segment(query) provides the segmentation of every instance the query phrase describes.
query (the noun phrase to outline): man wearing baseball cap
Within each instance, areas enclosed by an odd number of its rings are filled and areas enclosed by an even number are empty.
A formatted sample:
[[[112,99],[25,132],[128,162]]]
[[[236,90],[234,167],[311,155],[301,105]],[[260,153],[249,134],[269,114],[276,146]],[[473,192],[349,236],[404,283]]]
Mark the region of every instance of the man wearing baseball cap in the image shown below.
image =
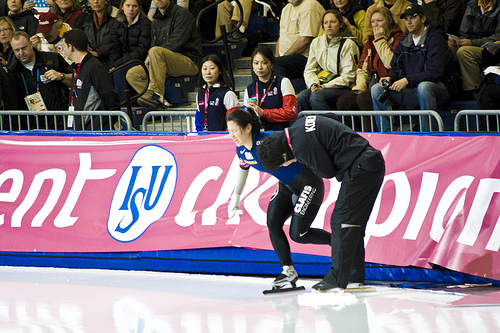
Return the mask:
[[[65,55],[62,43],[62,35],[67,31],[72,29],[68,24],[63,22],[55,13],[47,12],[40,14],[37,32],[30,40],[36,49],[40,51],[53,52],[59,53],[69,64],[70,62]]]
[[[405,20],[408,33],[396,47],[391,63],[392,71],[386,76],[381,78],[379,84],[372,87],[371,92],[374,110],[392,110],[390,100],[399,105],[398,109],[409,109],[436,110],[438,105],[446,102],[450,95],[448,88],[443,82],[447,70],[451,70],[448,66],[453,63],[453,56],[447,42],[447,37],[441,26],[436,22],[428,23],[423,7],[417,4],[411,4],[406,7],[404,12],[400,17]],[[388,117],[384,117],[381,122],[377,117],[377,126],[384,131],[391,131],[391,125]],[[390,86],[388,102],[380,101],[378,97],[388,82]],[[420,125],[422,131],[428,131],[431,127],[426,119],[422,119]]]

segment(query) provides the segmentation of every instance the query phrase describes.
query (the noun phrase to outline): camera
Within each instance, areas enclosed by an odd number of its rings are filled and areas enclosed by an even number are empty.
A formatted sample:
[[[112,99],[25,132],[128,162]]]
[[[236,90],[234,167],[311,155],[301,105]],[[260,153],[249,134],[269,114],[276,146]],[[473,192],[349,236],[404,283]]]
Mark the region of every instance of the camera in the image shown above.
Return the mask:
[[[385,103],[389,97],[391,91],[390,89],[391,83],[389,82],[385,79],[383,79],[381,83],[382,83],[383,90],[378,94],[377,99],[380,103]]]

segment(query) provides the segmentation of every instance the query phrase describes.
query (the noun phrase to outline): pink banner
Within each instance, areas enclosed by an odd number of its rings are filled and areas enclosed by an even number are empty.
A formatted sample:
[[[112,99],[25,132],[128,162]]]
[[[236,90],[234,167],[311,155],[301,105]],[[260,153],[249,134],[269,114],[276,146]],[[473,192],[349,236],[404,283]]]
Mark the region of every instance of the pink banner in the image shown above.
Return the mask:
[[[235,171],[237,167],[233,142],[228,135],[134,136],[130,135],[68,136],[0,135],[0,251],[45,252],[107,252],[165,250],[233,246],[272,250],[265,225],[267,205],[277,183],[273,177],[251,170],[242,198],[243,214],[227,220],[227,204],[232,192]],[[368,225],[365,239],[366,261],[403,266],[411,265],[428,268],[432,264],[479,276],[500,279],[500,230],[497,226],[500,214],[500,137],[488,136],[465,137],[380,134],[363,134],[374,146],[383,152],[386,162],[386,178]],[[324,203],[313,225],[330,231],[329,222],[340,184],[333,180],[325,180],[326,190]],[[297,244],[291,241],[293,252],[330,255],[329,246]]]

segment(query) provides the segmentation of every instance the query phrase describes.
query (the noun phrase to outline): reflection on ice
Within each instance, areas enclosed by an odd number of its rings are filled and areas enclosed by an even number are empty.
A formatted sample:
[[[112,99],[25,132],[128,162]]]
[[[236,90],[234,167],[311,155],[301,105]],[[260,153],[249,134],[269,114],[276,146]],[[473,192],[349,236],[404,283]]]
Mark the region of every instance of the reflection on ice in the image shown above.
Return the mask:
[[[375,292],[357,293],[354,299],[341,305],[331,303],[326,306],[306,306],[300,303],[299,294],[286,294],[263,297],[262,290],[268,289],[272,279],[145,272],[0,267],[0,332],[187,332],[191,333],[204,332],[214,333],[233,332],[239,333],[294,332],[300,333],[315,332],[327,333],[332,332],[498,332],[500,328],[500,321],[495,315],[499,307],[451,307],[452,302],[462,299],[463,294],[407,290],[378,286]],[[309,289],[317,281],[300,280]]]

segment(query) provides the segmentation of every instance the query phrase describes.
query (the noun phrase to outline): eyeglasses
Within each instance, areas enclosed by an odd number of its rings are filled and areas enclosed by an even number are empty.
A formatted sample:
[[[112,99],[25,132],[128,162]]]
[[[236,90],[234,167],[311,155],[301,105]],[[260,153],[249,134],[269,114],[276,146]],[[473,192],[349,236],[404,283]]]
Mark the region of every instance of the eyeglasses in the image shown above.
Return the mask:
[[[15,30],[11,28],[7,28],[5,29],[0,29],[0,34],[3,33],[7,34],[6,33],[8,32],[6,31]]]

